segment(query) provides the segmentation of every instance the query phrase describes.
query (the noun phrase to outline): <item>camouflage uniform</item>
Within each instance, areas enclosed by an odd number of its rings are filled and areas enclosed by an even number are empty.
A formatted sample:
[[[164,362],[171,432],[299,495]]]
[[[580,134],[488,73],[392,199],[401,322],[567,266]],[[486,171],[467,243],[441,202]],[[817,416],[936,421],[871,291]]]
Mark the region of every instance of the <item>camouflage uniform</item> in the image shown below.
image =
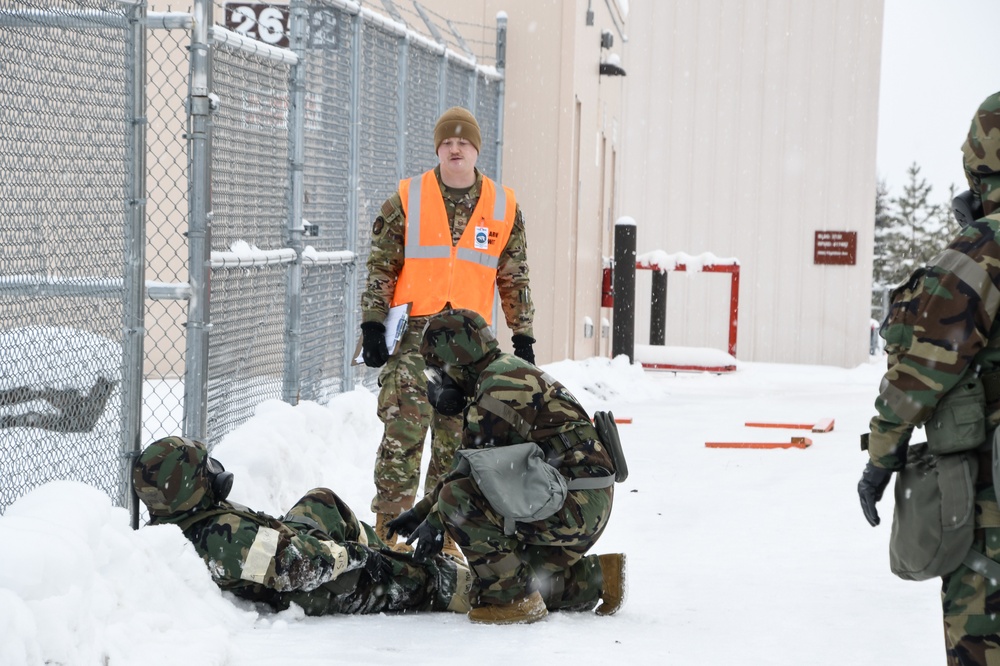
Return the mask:
[[[398,350],[380,371],[379,382],[378,414],[385,427],[377,456],[374,474],[376,491],[371,507],[373,512],[394,515],[412,506],[419,483],[419,469],[424,440],[429,426],[432,434],[431,457],[424,488],[431,489],[451,467],[459,441],[461,420],[435,414],[427,403],[423,360],[418,352],[421,333],[428,317],[412,317]],[[398,191],[384,203],[372,229],[372,245],[367,264],[368,274],[366,288],[361,300],[362,322],[383,322],[393,297],[397,278],[403,266],[406,219]],[[499,259],[496,282],[507,323],[513,333],[531,336],[534,310],[530,296],[524,222],[518,205],[509,241]],[[435,171],[445,204],[454,244],[460,239],[479,199],[483,175],[477,170],[475,183],[468,191],[448,189],[441,181],[439,167]]]
[[[532,591],[539,590],[548,609],[585,610],[593,609],[602,593],[602,571],[597,555],[586,555],[606,527],[612,507],[613,488],[570,491],[562,508],[549,518],[529,523],[517,523],[514,535],[505,535],[504,518],[493,509],[474,480],[455,470],[417,504],[414,510],[436,527],[446,531],[459,544],[478,580],[472,595],[473,604],[506,604]],[[462,449],[500,447],[532,441],[540,445],[548,462],[559,469],[566,478],[606,477],[614,467],[585,410],[565,387],[541,370],[511,354],[502,353],[485,322],[468,311],[457,310],[434,317],[426,330],[421,351],[429,364],[443,369],[472,399],[466,410]]]
[[[333,491],[321,487],[310,491],[279,519],[218,498],[208,467],[210,459],[203,444],[171,436],[153,443],[142,453],[133,470],[133,486],[150,513],[150,524],[177,524],[194,546],[220,588],[250,600],[264,602],[281,611],[295,602],[309,615],[371,613],[414,610],[467,612],[470,577],[467,568],[442,555],[418,564],[409,555],[393,552],[380,541],[371,527],[357,520],[353,512]]]
[[[871,461],[879,467],[898,471],[905,463],[905,451],[914,427],[922,424],[932,415],[940,399],[970,371],[992,378],[1000,368],[1000,246],[997,236],[1000,229],[1000,92],[987,98],[976,115],[963,148],[965,169],[971,190],[982,198],[985,216],[964,228],[945,250],[893,292],[890,312],[880,332],[885,341],[889,364],[876,401],[877,416],[871,420],[868,449]],[[943,578],[942,597],[948,664],[1000,664],[1000,581],[987,581],[964,565]],[[980,476],[977,482],[976,533],[974,547],[987,556],[1000,561],[1000,514],[988,452],[980,459]],[[1000,421],[1000,394],[987,390],[987,429],[990,434]]]

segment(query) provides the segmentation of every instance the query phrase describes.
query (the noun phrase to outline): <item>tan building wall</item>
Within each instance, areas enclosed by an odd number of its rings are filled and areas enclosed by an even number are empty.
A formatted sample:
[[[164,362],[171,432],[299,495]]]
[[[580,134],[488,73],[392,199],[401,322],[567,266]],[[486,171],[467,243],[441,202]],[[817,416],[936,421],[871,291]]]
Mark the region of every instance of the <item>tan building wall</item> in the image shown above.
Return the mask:
[[[539,363],[610,353],[610,340],[601,338],[601,319],[612,313],[600,307],[601,259],[612,255],[613,224],[622,215],[637,220],[638,253],[654,251],[737,258],[741,265],[738,360],[851,366],[867,360],[876,163],[876,140],[883,0],[842,0],[836,3],[789,0],[631,0],[626,16],[614,0],[486,0],[460,3],[430,0],[423,3],[453,18],[492,27],[500,9],[508,16],[503,182],[517,191],[528,225]],[[729,275],[677,273],[669,275],[667,345],[728,348]],[[816,231],[855,231],[858,250],[854,265],[815,265],[812,258]],[[648,343],[650,274],[641,270],[637,276],[636,343]],[[599,76],[598,63],[611,52],[620,55],[625,77]],[[611,32],[615,44],[607,51],[600,47],[601,31]],[[594,322],[594,338],[584,337],[585,319]],[[588,9],[594,12],[593,25],[587,25]]]
[[[647,1],[632,1],[624,63],[627,71],[621,212],[637,220],[638,250],[737,257],[741,265],[738,355],[739,360],[852,366],[867,360],[876,174],[876,142],[883,0],[842,0],[835,2],[699,0]],[[667,345],[726,347],[727,276],[669,274]],[[815,231],[856,231],[858,256],[853,266],[813,264]],[[637,342],[646,342],[649,316],[637,294]]]
[[[610,353],[610,337],[602,339],[600,302],[602,257],[612,255],[611,226],[616,216],[615,187],[621,147],[623,88],[628,77],[599,75],[599,64],[610,52],[620,54],[624,42],[618,28],[625,25],[626,17],[615,0],[487,0],[457,3],[446,0],[428,0],[421,3],[443,15],[491,27],[495,25],[497,13],[503,11],[508,17],[503,164],[502,181],[515,190],[526,219],[533,298],[536,308],[536,359],[541,363]],[[601,32],[612,34],[612,48],[602,49]],[[509,350],[509,333],[502,325],[500,340]],[[588,25],[588,9],[593,13],[592,25]]]

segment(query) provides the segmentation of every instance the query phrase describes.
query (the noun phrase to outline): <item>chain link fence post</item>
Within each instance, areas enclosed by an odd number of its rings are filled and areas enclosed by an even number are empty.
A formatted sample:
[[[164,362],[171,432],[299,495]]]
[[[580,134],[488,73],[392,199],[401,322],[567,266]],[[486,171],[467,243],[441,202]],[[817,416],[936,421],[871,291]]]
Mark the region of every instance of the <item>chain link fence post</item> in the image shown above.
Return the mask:
[[[183,435],[200,440],[207,439],[207,386],[210,324],[212,183],[211,166],[212,135],[211,66],[211,50],[209,42],[209,30],[213,23],[212,0],[195,0],[190,55],[190,85],[188,97],[189,127],[188,133],[190,190],[188,232],[190,293],[186,326],[186,354]]]

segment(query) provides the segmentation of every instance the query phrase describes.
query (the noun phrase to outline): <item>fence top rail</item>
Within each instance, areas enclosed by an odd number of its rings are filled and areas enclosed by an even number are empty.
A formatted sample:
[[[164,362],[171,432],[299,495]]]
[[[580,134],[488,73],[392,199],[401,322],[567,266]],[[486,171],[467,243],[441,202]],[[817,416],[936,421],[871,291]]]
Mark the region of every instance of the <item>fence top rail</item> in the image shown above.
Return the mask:
[[[0,275],[0,294],[19,296],[46,297],[69,296],[91,296],[120,297],[124,290],[124,279],[118,278],[93,276],[85,277],[67,277],[24,275]]]
[[[125,290],[125,279],[116,277],[69,277],[22,275],[0,275],[0,294],[4,295],[26,297],[87,297],[120,298]],[[145,286],[147,296],[155,300],[178,299],[185,299],[189,297],[191,287],[186,283],[169,283],[147,280]]]
[[[475,71],[490,80],[503,80],[503,76],[495,67],[479,65],[474,57],[457,52],[443,44],[410,28],[404,23],[367,7],[362,7],[356,12],[347,9],[347,5],[354,5],[346,0],[330,0],[336,5],[343,5],[346,11],[350,11],[361,15],[363,19],[379,26],[388,31],[396,34],[411,43],[417,44],[428,51],[444,58],[470,70]]]
[[[325,265],[349,264],[354,262],[356,256],[355,253],[349,250],[329,251],[317,251],[312,246],[308,246],[303,249],[302,258],[302,263],[316,266]]]
[[[193,25],[193,14],[182,12],[148,12],[146,16],[146,23],[148,28],[163,29],[179,29],[190,30]]]
[[[423,48],[456,64],[477,73],[488,80],[496,81],[503,80],[504,76],[496,67],[478,64],[475,58],[455,51],[440,43],[411,29],[403,23],[385,15],[347,0],[329,0],[331,4],[353,15],[360,15],[363,19],[399,36],[407,41],[418,44]],[[268,59],[295,65],[298,61],[298,56],[291,50],[273,46],[241,35],[216,24],[211,30],[212,39],[217,43],[224,44],[248,53],[262,55]],[[193,25],[193,14],[181,12],[148,12],[146,19],[147,27],[155,29],[191,29]],[[3,20],[3,13],[0,13],[0,25],[4,25]]]
[[[234,251],[211,251],[211,263],[212,269],[225,268],[259,266],[279,264],[289,264],[297,261],[297,255],[294,249],[288,248],[273,250],[261,250],[256,248],[234,247]]]
[[[290,50],[270,45],[263,42],[248,38],[220,26],[216,25],[210,28],[210,38],[217,44],[225,45],[251,55],[261,56],[268,60],[293,65],[299,62],[298,55]]]
[[[128,18],[125,14],[96,9],[90,10],[32,9],[15,10],[4,9],[0,11],[0,27],[11,28],[53,27],[64,28],[107,28],[120,29],[128,24]]]

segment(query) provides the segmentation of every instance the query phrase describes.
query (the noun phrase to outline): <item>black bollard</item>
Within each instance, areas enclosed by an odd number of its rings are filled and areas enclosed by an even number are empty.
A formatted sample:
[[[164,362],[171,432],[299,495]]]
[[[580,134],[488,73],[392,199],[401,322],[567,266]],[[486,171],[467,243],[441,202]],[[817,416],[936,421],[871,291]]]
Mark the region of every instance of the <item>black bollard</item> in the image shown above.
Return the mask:
[[[652,270],[650,325],[649,345],[665,345],[667,289],[667,271]]]
[[[634,320],[636,253],[636,224],[634,218],[622,217],[615,224],[613,289],[614,295],[612,346],[612,358],[624,354],[628,356],[630,362],[634,362]]]

